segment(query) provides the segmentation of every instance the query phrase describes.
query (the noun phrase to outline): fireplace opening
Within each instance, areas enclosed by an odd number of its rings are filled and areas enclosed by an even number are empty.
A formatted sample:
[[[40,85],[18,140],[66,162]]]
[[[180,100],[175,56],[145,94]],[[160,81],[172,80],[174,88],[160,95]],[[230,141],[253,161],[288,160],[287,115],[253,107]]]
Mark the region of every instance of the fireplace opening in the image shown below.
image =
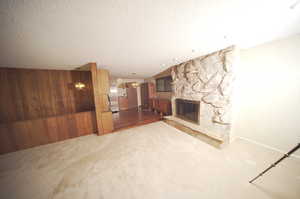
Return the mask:
[[[182,99],[176,99],[176,116],[182,119],[196,123],[199,123],[199,109],[200,105],[199,101],[186,100]]]

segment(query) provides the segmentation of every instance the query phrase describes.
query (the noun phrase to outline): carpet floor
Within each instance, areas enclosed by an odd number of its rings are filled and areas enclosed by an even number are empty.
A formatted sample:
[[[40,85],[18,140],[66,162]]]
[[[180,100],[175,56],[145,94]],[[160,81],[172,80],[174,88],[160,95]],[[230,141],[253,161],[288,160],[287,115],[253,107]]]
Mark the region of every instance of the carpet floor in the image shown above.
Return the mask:
[[[162,122],[157,122],[103,136],[90,135],[0,156],[0,198],[7,199],[136,199],[197,199],[201,198],[206,199],[300,199],[300,159],[290,158],[281,163],[253,184],[248,184],[249,180],[279,158],[281,154],[258,146],[243,140],[237,140],[224,149],[217,149],[205,143]]]

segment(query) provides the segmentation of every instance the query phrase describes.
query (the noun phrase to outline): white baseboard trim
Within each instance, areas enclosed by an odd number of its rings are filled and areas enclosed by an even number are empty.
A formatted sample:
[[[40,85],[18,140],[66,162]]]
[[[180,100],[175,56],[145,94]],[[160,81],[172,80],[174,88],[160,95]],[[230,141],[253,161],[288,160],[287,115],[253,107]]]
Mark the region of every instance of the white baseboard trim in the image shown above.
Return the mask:
[[[282,154],[285,154],[289,151],[286,151],[286,152],[276,148],[270,146],[256,141],[243,137],[236,137],[234,140],[237,138],[240,139],[247,141],[260,146],[271,150],[276,151]],[[300,159],[300,156],[298,155],[293,155],[293,153],[290,157],[296,158]]]

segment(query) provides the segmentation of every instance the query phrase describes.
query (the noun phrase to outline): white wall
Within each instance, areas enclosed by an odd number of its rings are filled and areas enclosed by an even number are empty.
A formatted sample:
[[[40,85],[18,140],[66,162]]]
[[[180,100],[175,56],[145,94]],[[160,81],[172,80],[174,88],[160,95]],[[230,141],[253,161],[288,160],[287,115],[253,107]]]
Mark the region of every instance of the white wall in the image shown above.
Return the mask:
[[[234,120],[232,128],[233,135],[240,137],[246,138],[251,140],[285,152],[289,150],[300,142],[300,34],[245,50],[241,51],[240,63],[237,66],[237,75],[233,106],[234,110]],[[296,155],[300,156],[300,151],[297,151]]]

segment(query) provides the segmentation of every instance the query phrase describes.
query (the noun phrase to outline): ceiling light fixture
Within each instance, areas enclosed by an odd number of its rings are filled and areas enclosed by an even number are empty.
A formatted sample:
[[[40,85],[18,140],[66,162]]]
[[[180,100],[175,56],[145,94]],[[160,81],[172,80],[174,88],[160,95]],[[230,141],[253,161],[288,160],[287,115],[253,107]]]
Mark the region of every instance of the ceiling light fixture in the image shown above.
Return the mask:
[[[132,82],[134,83],[131,83],[132,87],[137,88],[139,85],[140,84],[136,82]]]

